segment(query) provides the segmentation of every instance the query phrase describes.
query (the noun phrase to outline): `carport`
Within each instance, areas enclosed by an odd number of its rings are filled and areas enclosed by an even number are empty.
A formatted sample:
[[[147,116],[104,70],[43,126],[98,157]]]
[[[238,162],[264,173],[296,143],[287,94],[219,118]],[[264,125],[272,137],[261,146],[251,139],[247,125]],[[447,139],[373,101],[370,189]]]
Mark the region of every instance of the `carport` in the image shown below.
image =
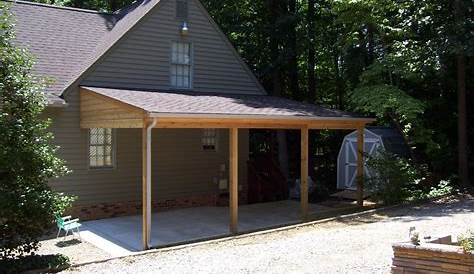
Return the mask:
[[[299,203],[298,220],[306,220],[310,213],[308,201],[308,131],[312,129],[357,129],[357,182],[358,204],[363,205],[363,132],[365,125],[373,121],[372,119],[345,112],[323,108],[315,105],[298,102],[282,98],[263,95],[228,95],[207,93],[168,91],[146,91],[91,87],[81,87],[80,96],[81,128],[142,128],[142,212],[141,220],[142,232],[142,248],[147,249],[158,244],[152,241],[151,222],[160,223],[159,215],[153,215],[151,211],[151,136],[153,128],[229,128],[229,212],[219,215],[229,219],[228,233],[237,234],[241,227],[239,221],[245,221],[246,214],[239,219],[238,190],[238,129],[258,128],[273,129],[298,129],[301,133],[301,199]],[[192,220],[186,224],[193,227]]]

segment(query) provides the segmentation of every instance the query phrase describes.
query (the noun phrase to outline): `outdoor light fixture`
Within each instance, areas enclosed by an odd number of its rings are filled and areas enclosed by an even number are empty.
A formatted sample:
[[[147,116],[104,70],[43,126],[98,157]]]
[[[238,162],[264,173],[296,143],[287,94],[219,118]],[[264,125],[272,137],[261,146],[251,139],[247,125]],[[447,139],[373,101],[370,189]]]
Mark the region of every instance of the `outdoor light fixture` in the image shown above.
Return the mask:
[[[189,31],[187,22],[184,21],[181,25],[180,28],[180,34],[184,36],[188,35],[188,33]]]

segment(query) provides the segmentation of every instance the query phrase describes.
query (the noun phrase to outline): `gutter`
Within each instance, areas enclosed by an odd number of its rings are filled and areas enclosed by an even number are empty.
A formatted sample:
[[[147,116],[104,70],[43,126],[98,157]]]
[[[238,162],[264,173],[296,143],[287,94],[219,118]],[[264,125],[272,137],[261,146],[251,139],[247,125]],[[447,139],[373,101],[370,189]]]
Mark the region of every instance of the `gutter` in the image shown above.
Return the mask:
[[[364,117],[325,117],[303,116],[279,115],[239,114],[221,114],[187,113],[165,113],[151,112],[148,117],[157,118],[190,118],[197,119],[195,118],[210,119],[253,119],[265,121],[266,120],[281,120],[322,121],[357,121],[370,123],[376,121],[376,118]]]
[[[150,236],[151,232],[150,230],[151,226],[151,145],[152,129],[156,126],[158,118],[153,118],[152,123],[147,126],[146,131],[147,136],[146,137],[147,146],[146,155],[146,164],[147,162],[146,171],[146,206],[147,204],[146,211],[146,216],[147,222],[146,222],[148,227],[147,232]],[[147,248],[151,247],[151,237],[147,237],[147,243],[146,241]]]

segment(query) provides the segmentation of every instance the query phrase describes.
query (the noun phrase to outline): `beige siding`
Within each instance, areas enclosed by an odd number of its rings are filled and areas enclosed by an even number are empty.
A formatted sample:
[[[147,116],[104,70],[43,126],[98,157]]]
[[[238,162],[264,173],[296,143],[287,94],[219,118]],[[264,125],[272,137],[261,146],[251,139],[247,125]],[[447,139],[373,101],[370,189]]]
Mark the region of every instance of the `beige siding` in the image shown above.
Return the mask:
[[[104,128],[108,127],[119,128],[142,128],[143,126],[144,113],[142,110],[108,99],[103,96],[84,90],[80,90],[80,122],[81,128]]]
[[[116,165],[114,169],[102,170],[92,170],[88,168],[88,137],[86,129],[80,129],[79,122],[79,95],[78,90],[74,90],[68,94],[67,100],[69,105],[66,109],[55,109],[47,113],[53,120],[52,131],[55,135],[55,143],[60,146],[59,154],[67,163],[72,172],[68,175],[51,181],[51,185],[55,190],[78,196],[77,204],[95,204],[105,202],[113,202],[141,200],[141,129],[116,129]],[[201,129],[153,129],[152,157],[153,199],[168,199],[202,193],[216,193],[217,185],[213,183],[215,178],[219,177],[220,164],[225,164],[228,168],[228,137],[226,129],[219,130],[219,143],[217,152],[202,151],[200,144]],[[248,134],[247,130],[241,130],[240,139],[240,179],[242,183],[246,183],[246,163],[248,156]]]
[[[262,92],[254,78],[238,59],[229,45],[210,22],[196,0],[189,0],[189,34],[187,38],[180,37],[178,29],[181,22],[175,18],[175,0],[163,0],[158,6],[115,46],[94,68],[80,84],[85,85],[109,87],[154,90],[169,90],[170,52],[171,42],[180,40],[192,43],[193,53],[193,68],[194,74],[193,91],[253,94],[261,94]]]

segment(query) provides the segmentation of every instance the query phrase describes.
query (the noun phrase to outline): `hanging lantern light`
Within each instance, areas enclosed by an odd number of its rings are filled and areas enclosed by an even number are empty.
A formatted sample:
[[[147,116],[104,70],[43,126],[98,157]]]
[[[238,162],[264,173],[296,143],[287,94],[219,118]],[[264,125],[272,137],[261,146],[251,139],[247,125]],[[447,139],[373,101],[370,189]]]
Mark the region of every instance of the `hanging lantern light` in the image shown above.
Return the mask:
[[[180,29],[180,33],[183,37],[184,36],[188,35],[189,30],[188,25],[186,21],[185,21],[181,24]]]

